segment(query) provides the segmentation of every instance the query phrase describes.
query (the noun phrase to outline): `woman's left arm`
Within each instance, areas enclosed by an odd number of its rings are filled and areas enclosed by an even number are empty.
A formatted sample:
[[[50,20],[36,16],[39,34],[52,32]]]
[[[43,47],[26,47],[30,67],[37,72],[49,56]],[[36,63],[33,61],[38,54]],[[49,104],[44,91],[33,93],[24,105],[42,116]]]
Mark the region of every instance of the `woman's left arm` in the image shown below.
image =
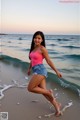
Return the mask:
[[[55,71],[58,76],[58,77],[62,77],[61,73],[57,70],[54,64],[51,60],[48,54],[48,52],[45,47],[42,47],[41,51],[42,49],[42,53],[46,61],[51,68]]]

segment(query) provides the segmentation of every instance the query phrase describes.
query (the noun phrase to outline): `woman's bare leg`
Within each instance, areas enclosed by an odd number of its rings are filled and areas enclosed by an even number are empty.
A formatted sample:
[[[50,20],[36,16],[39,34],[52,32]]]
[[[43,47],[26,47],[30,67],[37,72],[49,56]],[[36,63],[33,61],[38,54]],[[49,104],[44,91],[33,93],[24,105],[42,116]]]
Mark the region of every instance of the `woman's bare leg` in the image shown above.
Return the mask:
[[[33,75],[29,83],[28,88],[29,91],[32,92],[36,93],[41,94],[47,95],[52,101],[53,99],[51,92],[49,90],[41,88],[40,86],[39,88],[40,83],[42,82],[45,77],[41,75]]]
[[[59,116],[61,114],[60,109],[60,105],[56,100],[53,95],[53,100],[51,100],[49,96],[43,94],[46,99],[50,101],[53,106],[54,104],[54,106],[56,110],[56,116]],[[43,79],[39,86],[44,89],[46,89],[46,83],[45,79]],[[49,91],[50,91],[50,90],[49,89]]]

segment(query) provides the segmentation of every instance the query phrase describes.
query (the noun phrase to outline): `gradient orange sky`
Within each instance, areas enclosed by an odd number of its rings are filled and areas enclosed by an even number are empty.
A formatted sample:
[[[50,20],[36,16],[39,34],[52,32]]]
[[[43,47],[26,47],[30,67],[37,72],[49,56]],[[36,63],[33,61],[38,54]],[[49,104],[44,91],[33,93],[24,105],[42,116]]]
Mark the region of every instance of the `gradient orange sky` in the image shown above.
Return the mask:
[[[5,33],[32,33],[36,31],[36,30],[40,30],[46,32],[44,33],[57,34],[80,34],[80,3],[62,3],[58,0],[0,0],[1,6],[1,10],[0,14],[1,18],[0,26],[1,30],[0,32]]]

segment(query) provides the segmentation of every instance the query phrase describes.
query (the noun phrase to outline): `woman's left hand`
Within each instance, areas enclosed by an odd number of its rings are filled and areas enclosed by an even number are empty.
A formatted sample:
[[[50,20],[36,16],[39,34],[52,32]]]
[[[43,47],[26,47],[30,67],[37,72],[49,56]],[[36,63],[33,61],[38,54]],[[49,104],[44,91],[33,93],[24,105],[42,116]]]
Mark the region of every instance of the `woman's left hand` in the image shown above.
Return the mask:
[[[62,76],[62,75],[58,70],[56,73],[60,79]]]

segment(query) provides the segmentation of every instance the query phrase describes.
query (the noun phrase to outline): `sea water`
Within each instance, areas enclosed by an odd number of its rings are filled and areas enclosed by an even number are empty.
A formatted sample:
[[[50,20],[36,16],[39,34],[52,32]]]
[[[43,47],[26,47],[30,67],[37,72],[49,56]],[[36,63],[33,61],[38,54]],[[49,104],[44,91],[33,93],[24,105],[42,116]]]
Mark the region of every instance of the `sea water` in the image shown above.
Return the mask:
[[[78,35],[45,35],[46,47],[48,51],[50,57],[52,61],[55,65],[58,70],[62,73],[63,77],[64,80],[68,82],[67,83],[66,85],[70,86],[70,83],[74,84],[75,87],[76,85],[80,86],[80,36]],[[0,35],[0,47],[1,47],[0,51],[0,55],[5,57],[7,59],[12,58],[14,60],[21,60],[22,64],[27,63],[25,62],[30,62],[29,59],[29,52],[31,44],[32,38],[32,34],[9,34],[5,35]],[[46,62],[44,59],[44,64],[49,72],[51,76],[54,72],[55,73]],[[60,83],[63,84],[63,82]],[[63,87],[65,85],[64,83]],[[80,91],[79,88],[78,91]]]

